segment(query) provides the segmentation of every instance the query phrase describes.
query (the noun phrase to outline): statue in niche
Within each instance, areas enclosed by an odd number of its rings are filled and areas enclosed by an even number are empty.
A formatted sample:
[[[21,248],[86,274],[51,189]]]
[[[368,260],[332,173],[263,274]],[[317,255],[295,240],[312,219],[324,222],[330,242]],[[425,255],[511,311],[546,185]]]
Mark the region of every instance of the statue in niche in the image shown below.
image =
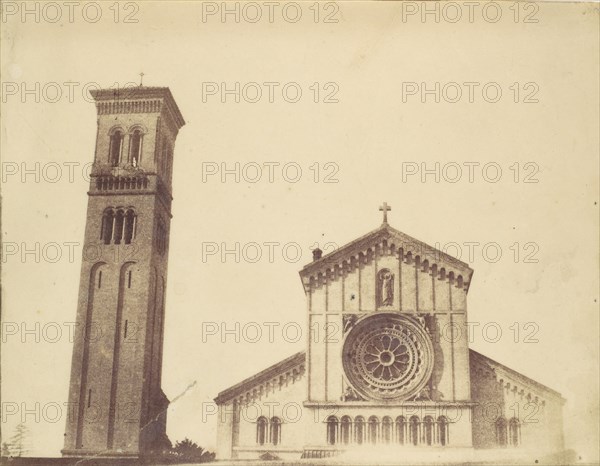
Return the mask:
[[[379,306],[392,306],[394,298],[394,275],[387,269],[382,269],[378,274],[378,288]]]

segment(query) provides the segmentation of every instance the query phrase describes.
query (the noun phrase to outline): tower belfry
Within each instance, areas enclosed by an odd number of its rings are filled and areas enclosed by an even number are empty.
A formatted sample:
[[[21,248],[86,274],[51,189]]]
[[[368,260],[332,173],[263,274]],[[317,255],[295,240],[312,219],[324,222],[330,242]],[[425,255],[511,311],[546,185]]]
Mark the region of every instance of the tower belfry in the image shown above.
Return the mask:
[[[90,182],[84,245],[69,393],[70,413],[67,422],[63,455],[80,457],[93,455],[138,457],[161,447],[166,441],[166,412],[169,402],[161,389],[161,376],[170,221],[171,217],[173,150],[178,131],[185,123],[168,87],[141,87],[118,90],[108,89],[91,91],[97,110],[97,132],[94,162]]]

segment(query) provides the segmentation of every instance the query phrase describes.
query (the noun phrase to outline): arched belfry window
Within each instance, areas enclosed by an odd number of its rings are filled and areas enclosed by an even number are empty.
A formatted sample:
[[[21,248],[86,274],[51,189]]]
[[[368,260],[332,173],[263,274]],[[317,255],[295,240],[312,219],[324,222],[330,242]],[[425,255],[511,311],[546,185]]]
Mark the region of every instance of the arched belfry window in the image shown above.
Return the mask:
[[[129,244],[135,239],[137,226],[137,216],[135,212],[132,208],[122,209],[107,208],[104,212],[102,217],[100,237],[104,244],[122,244],[120,243]]]
[[[104,244],[110,244],[112,240],[112,236],[114,217],[114,210],[110,208],[105,210],[103,216],[102,221],[101,234],[101,238]]]
[[[124,222],[124,211],[120,209],[116,212],[115,216],[113,236],[113,240],[114,244],[120,244],[123,236]]]
[[[143,133],[141,129],[135,129],[130,136],[130,152],[129,159],[131,164],[136,167],[141,163],[142,147]]]
[[[263,445],[266,443],[267,439],[267,430],[268,422],[266,418],[264,417],[259,417],[257,421],[257,438],[256,440],[258,445]]]
[[[109,150],[109,161],[111,166],[115,167],[119,165],[121,159],[121,155],[123,139],[123,132],[118,129],[112,133],[110,137]]]

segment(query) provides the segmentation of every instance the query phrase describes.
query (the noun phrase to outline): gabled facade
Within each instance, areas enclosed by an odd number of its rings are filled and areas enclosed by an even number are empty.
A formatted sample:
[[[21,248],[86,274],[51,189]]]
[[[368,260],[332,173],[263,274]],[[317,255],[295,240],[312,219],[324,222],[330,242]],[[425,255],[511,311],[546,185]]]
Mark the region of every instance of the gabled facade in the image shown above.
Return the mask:
[[[324,257],[316,250],[314,260],[299,272],[307,299],[308,349],[219,394],[215,401],[219,407],[218,458],[259,458],[264,454],[286,458],[318,458],[347,454],[369,448],[417,448],[420,452],[449,447],[468,452],[475,448],[538,447],[543,443],[551,451],[562,450],[562,399],[559,394],[469,349],[467,333],[467,296],[473,273],[468,265],[394,229],[385,221],[379,228]],[[292,385],[282,383],[292,371]]]

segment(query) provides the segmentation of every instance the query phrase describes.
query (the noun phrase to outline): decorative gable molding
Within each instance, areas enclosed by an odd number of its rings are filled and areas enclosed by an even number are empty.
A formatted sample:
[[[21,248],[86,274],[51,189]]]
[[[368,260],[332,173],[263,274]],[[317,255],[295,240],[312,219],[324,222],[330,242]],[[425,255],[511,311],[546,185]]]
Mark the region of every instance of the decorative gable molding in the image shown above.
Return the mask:
[[[214,400],[217,405],[221,405],[234,400],[238,406],[247,405],[254,402],[259,401],[273,393],[281,390],[286,387],[302,380],[306,372],[305,365],[306,356],[304,352],[299,352],[292,356],[221,392],[218,395]]]
[[[366,265],[381,257],[395,256],[404,263],[413,265],[422,272],[447,282],[467,292],[474,272],[467,264],[395,229],[384,223],[381,227],[350,243],[320,258],[305,266],[299,273],[306,293],[353,272],[362,265]]]
[[[543,406],[547,404],[547,400],[564,404],[566,400],[558,392],[503,365],[471,349],[470,353],[472,368],[472,372],[471,376],[475,378],[491,379],[501,386],[505,392],[512,392],[523,400]]]

